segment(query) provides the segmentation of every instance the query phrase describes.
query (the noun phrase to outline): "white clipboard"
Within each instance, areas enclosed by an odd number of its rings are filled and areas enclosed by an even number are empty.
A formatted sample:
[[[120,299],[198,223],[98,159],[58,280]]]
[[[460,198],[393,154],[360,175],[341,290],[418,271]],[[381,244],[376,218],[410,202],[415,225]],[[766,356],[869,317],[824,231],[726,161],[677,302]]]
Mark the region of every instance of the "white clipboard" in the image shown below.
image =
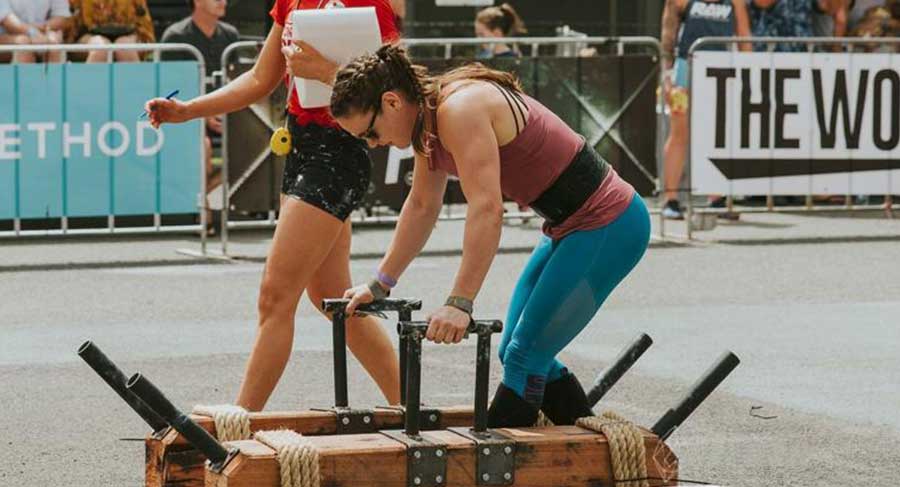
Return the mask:
[[[296,10],[292,12],[293,40],[302,40],[311,45],[330,60],[342,65],[363,54],[376,52],[382,45],[380,30],[374,7],[336,8],[309,10]],[[324,107],[329,105],[332,92],[332,87],[319,81],[296,77],[294,82],[301,107],[306,108]]]

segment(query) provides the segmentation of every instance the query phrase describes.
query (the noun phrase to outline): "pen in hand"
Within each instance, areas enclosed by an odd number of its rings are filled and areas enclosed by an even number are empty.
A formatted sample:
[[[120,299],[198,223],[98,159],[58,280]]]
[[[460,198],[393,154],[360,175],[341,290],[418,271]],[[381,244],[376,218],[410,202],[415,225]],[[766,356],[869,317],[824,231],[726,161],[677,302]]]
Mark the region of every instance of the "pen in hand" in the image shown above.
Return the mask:
[[[170,94],[165,97],[166,100],[170,100],[174,97],[178,95],[180,91],[180,90],[175,89],[177,90],[172,91]],[[144,118],[149,114],[146,110],[141,113],[139,120]]]

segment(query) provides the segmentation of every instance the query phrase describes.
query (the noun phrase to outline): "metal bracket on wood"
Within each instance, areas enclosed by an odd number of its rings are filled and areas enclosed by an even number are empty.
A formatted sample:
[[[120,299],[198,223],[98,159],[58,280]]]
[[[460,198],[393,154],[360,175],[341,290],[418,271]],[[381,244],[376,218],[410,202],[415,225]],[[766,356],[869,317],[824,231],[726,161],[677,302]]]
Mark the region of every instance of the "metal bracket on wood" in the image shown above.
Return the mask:
[[[447,450],[446,445],[434,443],[418,435],[411,436],[402,431],[395,431],[382,431],[381,433],[407,446],[407,487],[441,487],[447,485]]]
[[[420,429],[424,431],[441,429],[442,421],[442,411],[437,408],[429,408],[424,406],[420,408]],[[403,406],[383,406],[376,409],[399,411],[405,416],[407,409]]]
[[[372,433],[377,432],[374,415],[374,411],[365,409],[355,409],[347,407],[337,407],[328,409],[312,409],[315,411],[321,411],[334,412],[336,415],[336,434],[355,434]]]
[[[514,440],[496,431],[489,430],[484,432],[476,432],[469,428],[460,427],[447,429],[476,443],[476,485],[513,485],[515,481],[516,453],[516,444]]]

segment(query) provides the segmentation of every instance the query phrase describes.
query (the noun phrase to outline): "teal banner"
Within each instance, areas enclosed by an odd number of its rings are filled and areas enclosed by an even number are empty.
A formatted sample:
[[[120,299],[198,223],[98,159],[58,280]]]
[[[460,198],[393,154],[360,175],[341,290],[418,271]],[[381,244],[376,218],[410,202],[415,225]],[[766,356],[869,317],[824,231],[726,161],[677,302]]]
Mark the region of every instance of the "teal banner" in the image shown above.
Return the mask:
[[[199,95],[200,73],[197,62],[172,61],[159,63],[65,64],[26,64],[0,65],[0,219],[197,213],[197,199],[201,186],[202,135],[200,121],[162,127],[160,131],[154,130],[142,113],[145,100],[179,90],[178,99],[188,99]]]

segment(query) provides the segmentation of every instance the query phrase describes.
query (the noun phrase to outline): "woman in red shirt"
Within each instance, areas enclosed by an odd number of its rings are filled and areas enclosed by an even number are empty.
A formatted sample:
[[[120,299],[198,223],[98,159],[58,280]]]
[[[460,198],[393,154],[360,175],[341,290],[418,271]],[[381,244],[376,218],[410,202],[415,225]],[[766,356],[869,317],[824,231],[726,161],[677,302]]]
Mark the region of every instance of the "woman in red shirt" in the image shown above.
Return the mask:
[[[258,303],[259,323],[255,342],[236,403],[251,411],[262,410],[277,383],[293,349],[294,317],[299,300],[305,289],[313,304],[320,308],[323,299],[338,297],[351,285],[349,258],[351,234],[349,215],[361,203],[369,184],[371,164],[364,143],[340,129],[326,108],[303,109],[295,92],[290,95],[288,106],[292,148],[287,157],[283,180],[280,216],[264,271]],[[275,21],[256,64],[252,69],[219,90],[186,102],[156,98],[145,104],[151,121],[156,128],[163,123],[177,123],[239,110],[270,94],[280,82],[288,83],[292,76],[319,80],[331,85],[338,66],[325,58],[310,46],[300,41],[294,42],[290,12],[296,9],[375,6],[383,41],[389,42],[399,38],[389,0],[277,0],[270,13]],[[399,364],[389,338],[376,319],[369,317],[356,317],[349,320],[347,328],[347,345],[375,380],[389,403],[399,403]]]

